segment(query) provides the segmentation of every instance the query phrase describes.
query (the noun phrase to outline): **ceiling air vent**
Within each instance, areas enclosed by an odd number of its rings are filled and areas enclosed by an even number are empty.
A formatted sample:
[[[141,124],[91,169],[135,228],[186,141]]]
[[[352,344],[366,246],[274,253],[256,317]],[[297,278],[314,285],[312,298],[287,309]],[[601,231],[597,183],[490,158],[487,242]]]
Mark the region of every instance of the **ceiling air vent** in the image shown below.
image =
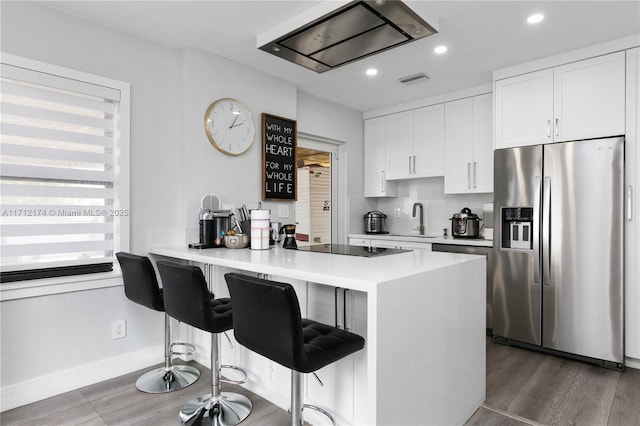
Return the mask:
[[[286,22],[271,30],[258,35],[257,46],[264,51],[312,70],[321,73],[375,54],[437,33],[438,21],[432,17],[430,24],[402,1],[381,0],[345,1],[324,1],[298,17]],[[421,2],[407,1],[417,10],[423,8]],[[343,5],[335,10],[336,5]]]
[[[400,78],[400,79],[397,80],[403,84],[408,85],[417,83],[428,80],[430,78],[424,73],[418,73],[416,74],[415,74]]]

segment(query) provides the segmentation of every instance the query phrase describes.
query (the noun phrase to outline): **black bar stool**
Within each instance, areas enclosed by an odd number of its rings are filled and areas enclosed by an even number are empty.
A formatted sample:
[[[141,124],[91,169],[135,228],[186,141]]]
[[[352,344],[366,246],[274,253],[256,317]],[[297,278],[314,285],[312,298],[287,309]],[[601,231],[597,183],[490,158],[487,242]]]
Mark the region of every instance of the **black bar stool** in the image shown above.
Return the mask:
[[[303,373],[311,373],[363,348],[366,341],[362,337],[338,328],[302,318],[296,293],[290,284],[272,281],[235,273],[229,273],[225,276],[234,306],[233,325],[235,337],[239,343],[254,351],[291,370],[291,403],[292,425],[297,426],[302,425],[302,409],[309,408],[318,411],[325,415],[335,424],[332,416],[323,409],[307,404],[303,404]]]
[[[163,285],[165,297],[165,307],[169,315],[194,327],[211,333],[211,358],[212,392],[208,394],[190,401],[181,409],[179,418],[182,424],[188,425],[197,424],[202,421],[203,417],[208,413],[212,425],[235,425],[242,421],[250,414],[252,407],[251,401],[245,396],[237,393],[225,392],[220,392],[220,359],[219,350],[220,334],[233,327],[231,299],[227,298],[211,299],[205,278],[200,268],[192,265],[186,265],[165,261],[158,261],[157,266],[159,270]],[[247,380],[226,382],[241,384]],[[243,372],[246,378],[245,371],[236,367],[230,367]]]
[[[151,393],[162,393],[176,391],[193,384],[200,377],[200,371],[192,366],[172,364],[172,356],[175,355],[192,353],[195,347],[182,343],[171,343],[169,315],[165,312],[163,292],[159,287],[154,268],[149,258],[119,251],[116,255],[122,271],[125,293],[128,299],[145,307],[165,313],[164,366],[146,373],[137,379],[136,386],[140,391]],[[191,347],[191,352],[177,352],[172,349],[177,345]]]

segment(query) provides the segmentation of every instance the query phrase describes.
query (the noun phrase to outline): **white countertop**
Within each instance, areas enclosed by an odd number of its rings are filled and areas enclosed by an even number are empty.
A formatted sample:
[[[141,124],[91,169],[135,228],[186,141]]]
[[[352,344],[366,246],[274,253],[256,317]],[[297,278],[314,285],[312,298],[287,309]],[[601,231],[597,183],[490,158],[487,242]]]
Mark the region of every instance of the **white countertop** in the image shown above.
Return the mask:
[[[265,250],[214,248],[208,249],[192,249],[182,246],[151,247],[150,254],[182,259],[272,275],[279,275],[302,280],[362,291],[371,291],[379,284],[472,261],[481,256],[474,256],[451,253],[436,253],[424,250],[414,250],[409,252],[372,257],[364,257],[290,250],[279,247]]]
[[[462,238],[444,237],[428,237],[416,235],[381,234],[349,234],[348,237],[353,238],[370,239],[383,240],[402,241],[424,243],[435,244],[433,243],[442,244],[463,245],[472,246],[493,247],[493,241],[491,240]]]

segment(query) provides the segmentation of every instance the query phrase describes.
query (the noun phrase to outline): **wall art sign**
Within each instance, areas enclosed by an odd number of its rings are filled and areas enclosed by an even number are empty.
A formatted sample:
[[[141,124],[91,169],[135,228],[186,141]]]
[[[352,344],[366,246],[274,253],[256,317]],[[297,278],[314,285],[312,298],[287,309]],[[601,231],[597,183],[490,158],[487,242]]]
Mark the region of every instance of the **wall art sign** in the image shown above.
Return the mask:
[[[264,113],[262,113],[262,167],[263,171],[262,194],[262,200],[297,200],[297,187],[296,183],[297,171],[296,157],[297,135],[297,121]]]

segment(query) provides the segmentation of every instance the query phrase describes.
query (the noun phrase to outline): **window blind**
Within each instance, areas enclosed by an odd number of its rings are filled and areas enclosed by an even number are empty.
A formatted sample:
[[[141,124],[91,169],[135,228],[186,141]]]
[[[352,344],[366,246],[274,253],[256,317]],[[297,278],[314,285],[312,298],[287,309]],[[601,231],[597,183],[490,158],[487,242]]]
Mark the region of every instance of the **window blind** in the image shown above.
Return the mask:
[[[117,200],[119,90],[74,79],[10,65],[2,64],[0,79],[0,237],[2,276],[2,282],[45,277],[112,270],[114,242],[120,217],[128,215],[128,211],[119,208]]]

